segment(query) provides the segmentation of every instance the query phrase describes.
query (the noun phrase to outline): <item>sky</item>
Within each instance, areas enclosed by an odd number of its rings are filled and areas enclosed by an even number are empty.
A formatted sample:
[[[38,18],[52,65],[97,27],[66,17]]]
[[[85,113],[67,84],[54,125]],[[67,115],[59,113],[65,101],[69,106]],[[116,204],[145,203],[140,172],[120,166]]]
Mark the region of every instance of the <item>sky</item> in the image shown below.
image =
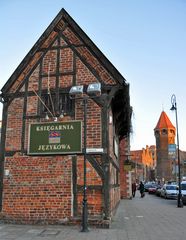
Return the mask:
[[[130,103],[133,109],[132,123],[133,129],[131,136],[131,150],[139,150],[146,147],[146,145],[155,145],[154,129],[159,119],[161,112],[165,111],[173,124],[176,126],[175,112],[170,111],[172,94],[176,95],[178,119],[179,145],[181,150],[186,151],[186,59],[186,0],[96,0],[92,1],[82,0],[34,0],[30,1],[20,0],[0,0],[0,28],[1,32],[0,43],[0,90],[20,63],[62,8],[64,8],[69,14],[125,78],[130,85]],[[2,116],[2,105],[0,102],[0,116]]]

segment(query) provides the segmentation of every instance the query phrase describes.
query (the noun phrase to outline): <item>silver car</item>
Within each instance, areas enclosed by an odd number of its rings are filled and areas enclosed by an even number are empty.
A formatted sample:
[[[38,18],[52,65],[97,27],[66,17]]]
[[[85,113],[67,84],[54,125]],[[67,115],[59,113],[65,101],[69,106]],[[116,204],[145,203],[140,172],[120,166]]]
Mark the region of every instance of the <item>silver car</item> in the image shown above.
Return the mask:
[[[182,197],[182,201],[185,205],[186,203],[186,181],[182,181],[181,184],[181,189]]]
[[[164,184],[161,190],[161,197],[163,197],[167,199],[177,199],[178,193],[178,187],[177,185],[169,184]]]

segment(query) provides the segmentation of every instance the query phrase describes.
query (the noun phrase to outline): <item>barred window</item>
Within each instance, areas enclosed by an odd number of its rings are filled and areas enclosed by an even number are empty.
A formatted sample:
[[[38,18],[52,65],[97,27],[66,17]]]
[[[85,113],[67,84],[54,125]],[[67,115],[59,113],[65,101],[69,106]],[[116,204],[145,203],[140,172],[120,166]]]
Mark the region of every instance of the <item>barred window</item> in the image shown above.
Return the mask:
[[[48,110],[49,109],[51,113],[55,116],[60,116],[60,114],[68,115],[72,115],[73,113],[73,109],[74,101],[71,99],[70,98],[68,93],[59,93],[59,95],[58,95],[55,93],[44,93],[46,94],[42,94],[42,100],[44,104],[41,104],[41,113],[42,115],[47,113],[50,114]]]

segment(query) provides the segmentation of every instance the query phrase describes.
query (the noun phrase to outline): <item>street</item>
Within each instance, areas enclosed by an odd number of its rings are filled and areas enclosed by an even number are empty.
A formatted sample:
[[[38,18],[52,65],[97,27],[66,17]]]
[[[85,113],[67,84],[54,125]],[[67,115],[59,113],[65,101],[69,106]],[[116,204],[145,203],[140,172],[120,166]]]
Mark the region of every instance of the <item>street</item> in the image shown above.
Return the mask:
[[[90,227],[89,232],[85,233],[80,232],[80,228],[76,226],[34,226],[26,225],[0,224],[0,240],[39,240],[43,239],[48,240],[82,240],[86,239],[91,240],[158,240],[181,240],[186,239],[186,206],[183,208],[177,208],[177,200],[168,200],[146,193],[145,197],[141,199],[137,190],[136,197],[131,200],[122,199],[118,208],[111,227],[110,229],[98,229]]]

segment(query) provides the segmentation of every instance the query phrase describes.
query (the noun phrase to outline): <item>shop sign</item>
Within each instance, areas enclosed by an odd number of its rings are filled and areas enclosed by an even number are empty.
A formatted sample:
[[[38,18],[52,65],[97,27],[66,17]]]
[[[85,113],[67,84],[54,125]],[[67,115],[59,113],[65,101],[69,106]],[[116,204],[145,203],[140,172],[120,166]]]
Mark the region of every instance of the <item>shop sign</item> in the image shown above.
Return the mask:
[[[28,150],[28,154],[30,155],[34,155],[57,154],[68,154],[81,153],[82,151],[82,122],[80,121],[71,121],[67,122],[56,122],[42,123],[38,123],[30,124],[29,127]]]
[[[124,164],[124,170],[127,171],[132,171],[132,164],[130,163],[126,164]]]
[[[172,153],[174,154],[176,151],[176,144],[168,144],[168,150],[169,154],[173,154]]]

